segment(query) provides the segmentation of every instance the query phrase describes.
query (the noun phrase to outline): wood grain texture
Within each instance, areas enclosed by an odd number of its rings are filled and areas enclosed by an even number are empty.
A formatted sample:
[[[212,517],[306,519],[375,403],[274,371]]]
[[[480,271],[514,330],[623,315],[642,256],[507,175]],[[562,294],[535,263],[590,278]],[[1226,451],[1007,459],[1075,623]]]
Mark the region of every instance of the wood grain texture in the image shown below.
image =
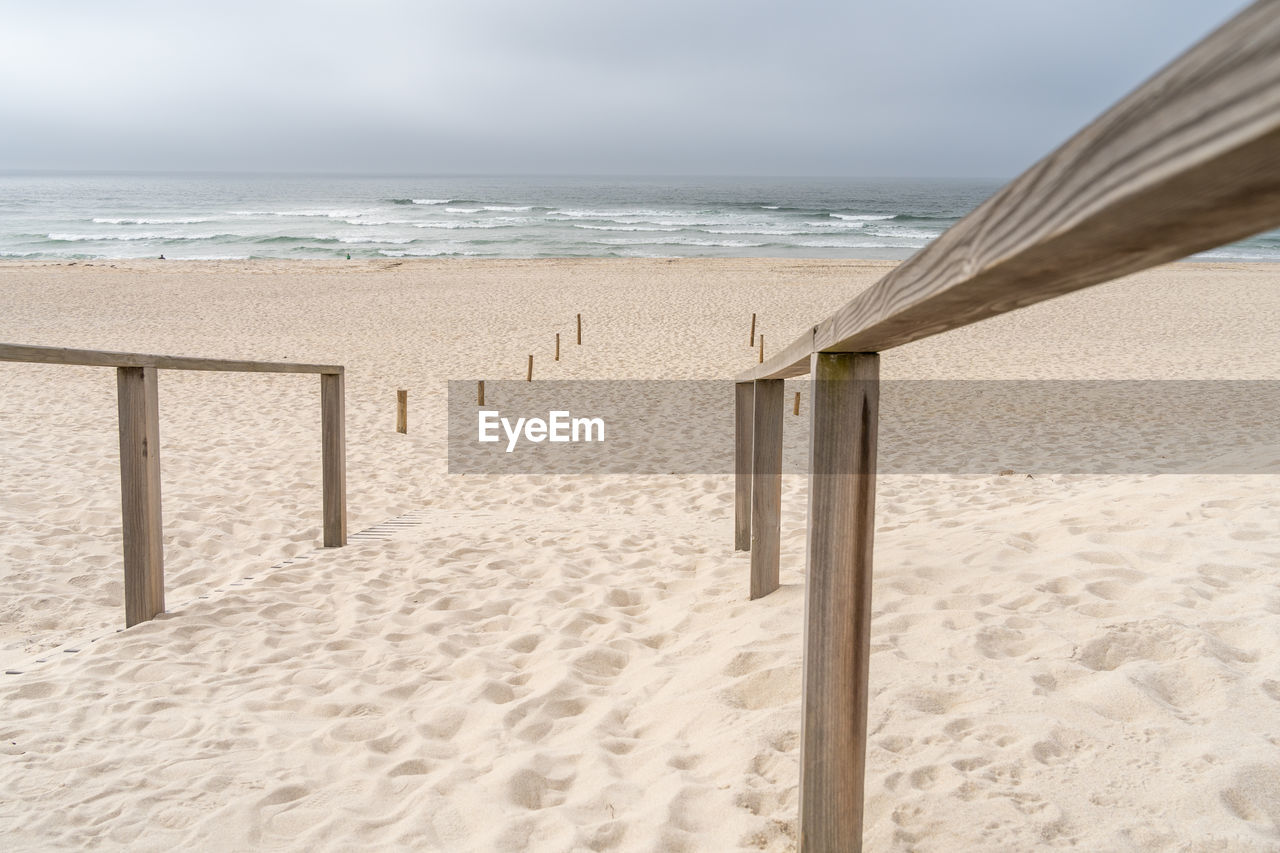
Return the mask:
[[[878,356],[874,354],[818,354],[814,356],[811,413],[809,507],[802,701],[799,848],[804,853],[847,853],[861,850],[866,743],[878,409]]]
[[[323,545],[327,547],[345,546],[347,539],[346,475],[345,462],[345,392],[343,374],[321,374]]]
[[[125,621],[127,627],[149,620],[164,610],[164,586],[157,374],[154,367],[122,367],[117,369],[124,572]]]
[[[397,390],[397,413],[396,430],[398,433],[407,434],[407,390],[403,389]]]
[[[37,346],[0,343],[0,361],[69,365],[113,367],[147,367],[165,369],[237,372],[303,373],[341,374],[344,370],[343,366],[294,363],[213,359]]]
[[[751,547],[752,439],[754,384],[749,382],[735,383],[735,550],[749,551]]]
[[[485,385],[484,380],[477,380],[477,405],[481,406],[485,406]]]
[[[926,247],[814,328],[809,351],[881,351],[1225,244],[1280,225],[1280,2],[1265,0],[1253,4],[1201,41]],[[793,376],[807,371],[806,333],[797,344],[738,379]]]
[[[784,402],[784,381],[771,379],[754,382],[753,399],[750,546],[751,557],[750,600],[760,598],[776,590],[779,584],[781,477]]]

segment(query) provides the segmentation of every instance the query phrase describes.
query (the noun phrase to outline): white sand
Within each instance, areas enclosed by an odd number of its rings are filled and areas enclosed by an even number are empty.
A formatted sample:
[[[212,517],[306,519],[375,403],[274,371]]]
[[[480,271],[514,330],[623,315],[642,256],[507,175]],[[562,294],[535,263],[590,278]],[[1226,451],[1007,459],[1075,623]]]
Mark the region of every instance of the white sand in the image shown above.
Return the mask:
[[[753,359],[744,339],[754,310],[772,351],[873,281],[885,263],[723,261],[0,264],[0,341],[346,364],[351,531],[408,513],[392,538],[319,550],[318,379],[314,377],[161,373],[160,382],[168,615],[122,633],[115,381],[111,370],[0,364],[0,664],[21,674],[0,676],[0,833],[7,849],[214,849],[519,851],[795,849],[805,482],[785,480],[781,590],[747,603],[747,555],[733,552],[730,477],[448,478],[442,449],[445,378],[521,378],[530,351],[540,378],[727,378]],[[884,476],[879,485],[866,834],[868,850],[1280,850],[1280,476],[1024,477]],[[1166,267],[884,354],[884,376],[943,378],[1280,378],[1280,270],[1264,265],[1186,265]],[[410,435],[394,433],[394,389],[410,389]],[[1280,411],[1258,431],[1274,455]],[[575,312],[584,313],[587,345],[570,345]],[[551,362],[554,332],[564,335],[564,361]]]

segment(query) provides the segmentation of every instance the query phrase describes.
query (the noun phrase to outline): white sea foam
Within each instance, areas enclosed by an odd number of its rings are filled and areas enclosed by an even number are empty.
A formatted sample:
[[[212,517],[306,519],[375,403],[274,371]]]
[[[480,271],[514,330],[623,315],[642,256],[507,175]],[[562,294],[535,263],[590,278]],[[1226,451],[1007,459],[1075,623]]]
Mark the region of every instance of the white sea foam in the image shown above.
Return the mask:
[[[939,236],[941,232],[901,227],[882,227],[878,228],[869,228],[867,232],[879,236],[930,240]]]
[[[210,217],[193,217],[191,218],[93,218],[92,222],[99,224],[130,225],[131,224],[148,225],[171,224],[192,224],[216,221]]]
[[[204,234],[200,235],[182,234],[147,233],[120,235],[105,234],[99,235],[91,235],[67,233],[49,233],[47,239],[59,242],[135,241],[146,240],[208,240],[236,236],[223,234]]]
[[[364,244],[368,243],[379,244],[406,244],[414,242],[414,238],[367,237],[337,237],[338,242],[346,244]],[[314,239],[333,239],[331,238],[318,236]]]
[[[797,241],[794,245],[803,247],[822,248],[911,248],[913,247],[880,242],[868,242],[864,241],[858,242],[827,240],[814,240],[810,241]]]
[[[622,246],[631,245],[658,245],[736,248],[748,248],[761,247],[768,244],[742,241],[689,240],[679,239],[649,239],[611,238],[592,241],[597,244]]]
[[[810,231],[776,228],[737,229],[729,228],[706,227],[699,229],[707,233],[730,235],[789,236],[804,235],[813,233]]]
[[[867,228],[869,223],[865,221],[807,221],[803,223],[808,228],[823,230],[859,230]]]
[[[236,211],[229,211],[227,215],[244,217],[259,216],[284,217],[323,217],[339,219],[353,218],[369,214],[381,212],[381,208],[348,208],[346,209],[305,209],[274,211],[256,211],[252,210]]]
[[[508,223],[491,221],[485,222],[414,222],[412,227],[430,229],[445,229],[449,230],[462,229],[483,229],[513,227]]]
[[[346,224],[361,226],[394,225],[403,225],[414,224],[417,220],[397,219],[393,220],[377,219],[346,219],[340,220]]]
[[[590,230],[634,232],[674,232],[686,229],[680,227],[628,225],[593,225],[577,223],[571,223],[571,227]]]
[[[492,205],[487,205],[482,207],[482,210],[488,211],[507,212],[516,212],[533,210],[531,206],[514,206]]]
[[[485,209],[481,207],[446,207],[445,210],[450,213],[461,213],[472,214],[481,212]]]
[[[895,215],[865,214],[849,214],[829,213],[828,215],[834,218],[842,220],[859,221],[877,221],[894,219]]]
[[[476,252],[451,249],[413,249],[409,250],[379,250],[379,254],[389,257],[426,257],[449,256],[475,256],[481,254]]]
[[[451,199],[411,199],[412,203],[416,205],[436,205],[447,204],[454,200]]]
[[[639,209],[617,209],[609,210],[587,209],[563,209],[550,211],[547,216],[562,216],[577,219],[583,218],[594,219],[614,220],[622,218],[635,218],[668,217],[688,215],[680,211]]]

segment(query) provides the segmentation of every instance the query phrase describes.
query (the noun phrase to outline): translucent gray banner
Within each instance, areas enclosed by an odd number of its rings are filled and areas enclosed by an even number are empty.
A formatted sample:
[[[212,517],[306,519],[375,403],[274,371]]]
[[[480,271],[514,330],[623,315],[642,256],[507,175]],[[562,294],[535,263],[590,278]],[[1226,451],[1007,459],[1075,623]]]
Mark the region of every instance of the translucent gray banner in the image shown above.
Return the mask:
[[[879,382],[879,446],[877,470],[883,474],[1280,474],[1280,380],[996,380],[986,381],[894,380]],[[603,380],[583,381],[486,381],[484,405],[479,405],[477,381],[449,381],[448,469],[451,474],[583,475],[587,474],[712,475],[733,474],[735,383],[730,381]],[[783,408],[783,473],[807,473],[811,382],[787,380]]]

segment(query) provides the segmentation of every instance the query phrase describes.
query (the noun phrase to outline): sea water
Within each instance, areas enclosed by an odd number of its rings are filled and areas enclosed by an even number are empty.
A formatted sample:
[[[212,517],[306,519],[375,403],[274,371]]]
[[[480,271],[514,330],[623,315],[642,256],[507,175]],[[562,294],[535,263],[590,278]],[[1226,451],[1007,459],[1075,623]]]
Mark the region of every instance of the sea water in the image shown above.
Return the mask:
[[[1002,181],[820,178],[634,178],[310,176],[155,174],[0,174],[0,258],[67,259],[166,257],[171,259],[485,257],[781,257],[903,259],[922,248],[1000,188]],[[1202,253],[1197,259],[1280,260],[1280,231]]]

